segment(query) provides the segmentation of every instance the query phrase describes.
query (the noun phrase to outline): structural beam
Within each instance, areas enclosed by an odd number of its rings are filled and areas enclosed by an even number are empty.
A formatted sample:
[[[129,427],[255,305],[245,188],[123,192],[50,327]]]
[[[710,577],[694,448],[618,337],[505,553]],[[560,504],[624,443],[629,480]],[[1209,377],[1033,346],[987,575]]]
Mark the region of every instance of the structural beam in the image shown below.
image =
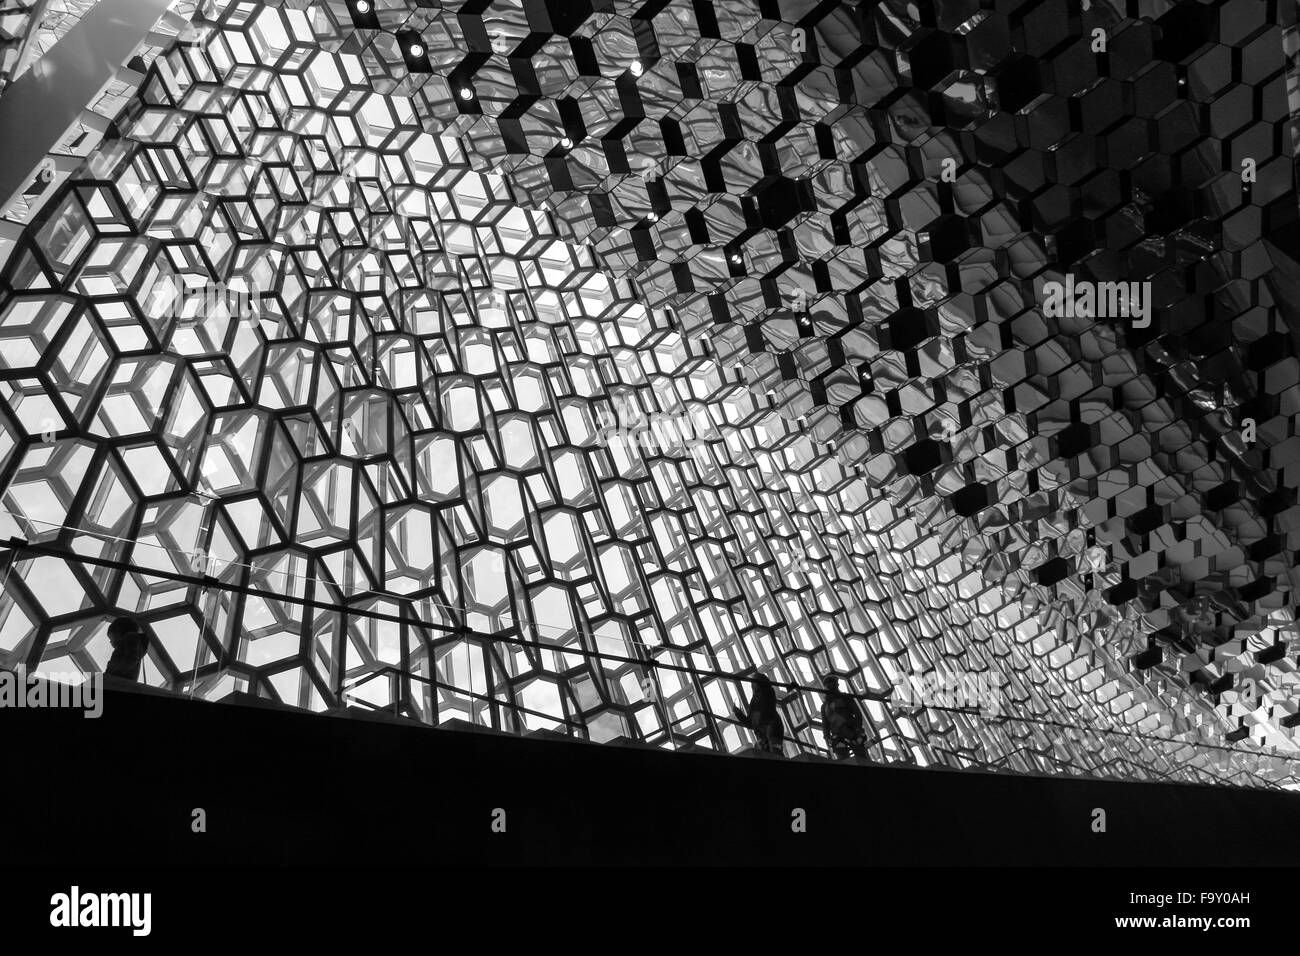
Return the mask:
[[[0,156],[0,211],[8,207],[17,193],[29,185],[35,170],[145,38],[167,9],[171,0],[102,0],[41,58],[41,69],[31,69],[7,86],[0,98],[0,141],[6,145]]]

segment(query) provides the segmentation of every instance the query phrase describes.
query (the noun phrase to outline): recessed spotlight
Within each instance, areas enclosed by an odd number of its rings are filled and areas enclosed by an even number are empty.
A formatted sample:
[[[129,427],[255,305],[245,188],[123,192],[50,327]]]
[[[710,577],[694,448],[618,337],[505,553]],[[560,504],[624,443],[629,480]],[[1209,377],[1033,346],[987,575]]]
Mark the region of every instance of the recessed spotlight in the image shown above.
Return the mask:
[[[648,221],[653,222],[658,221],[658,215],[654,212],[650,212],[647,217]]]
[[[365,14],[371,11],[371,4],[366,0],[356,0],[355,7],[360,14]]]
[[[474,92],[468,87],[463,87],[458,91],[459,95],[462,100],[468,100],[472,98]]]
[[[408,54],[412,57],[417,58],[422,57],[425,53],[425,49],[423,45],[419,43],[413,43],[408,49]]]
[[[739,265],[742,261],[742,256],[738,253],[733,253],[730,258],[731,263]]]
[[[573,144],[571,138],[565,135],[560,141],[561,147],[566,148],[571,148]]]
[[[632,63],[630,68],[633,75],[638,76],[642,75],[644,71],[644,67],[640,60],[634,60]]]

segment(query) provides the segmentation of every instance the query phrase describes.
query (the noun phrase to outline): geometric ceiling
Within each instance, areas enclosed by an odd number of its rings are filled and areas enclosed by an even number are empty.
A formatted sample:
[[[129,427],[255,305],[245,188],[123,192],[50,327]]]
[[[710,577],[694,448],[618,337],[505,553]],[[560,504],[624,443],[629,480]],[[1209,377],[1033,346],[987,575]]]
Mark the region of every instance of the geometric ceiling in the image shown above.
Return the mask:
[[[1300,548],[1300,216],[1295,189],[1294,6],[1262,4],[955,0],[932,4],[683,0],[363,3],[202,3],[184,40],[147,39],[108,106],[57,147],[56,175],[11,204],[0,254],[0,536],[24,538],[0,589],[0,664],[97,673],[109,660],[106,620],[130,612],[154,634],[144,682],[206,699],[240,691],[317,712],[352,704],[418,720],[735,752],[753,740],[730,716],[761,672],[775,682],[790,754],[822,752],[820,677],[833,671],[864,701],[873,760],[1263,786],[1298,784],[1296,556]],[[1001,690],[996,714],[966,706],[907,706],[891,688],[931,671],[990,674]],[[1046,306],[1052,283],[1144,282],[1151,322]]]

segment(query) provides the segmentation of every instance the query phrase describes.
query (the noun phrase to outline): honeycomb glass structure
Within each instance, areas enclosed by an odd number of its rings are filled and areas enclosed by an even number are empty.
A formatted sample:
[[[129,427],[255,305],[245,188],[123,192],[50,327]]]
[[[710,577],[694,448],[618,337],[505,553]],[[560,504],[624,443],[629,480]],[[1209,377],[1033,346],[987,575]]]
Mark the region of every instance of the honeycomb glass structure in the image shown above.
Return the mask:
[[[836,673],[865,708],[871,758],[884,762],[1277,787],[1298,785],[1296,555],[1300,547],[1300,229],[1296,190],[1296,12],[1293,3],[1022,0],[858,3],[804,0],[329,0],[176,3],[5,210],[0,244],[0,665],[95,674],[108,662],[107,621],[132,614],[154,635],[144,683],[208,700],[239,692],[311,711],[374,710],[421,722],[733,752],[754,744],[736,716],[757,673],[775,682],[789,754],[824,755],[821,677]],[[1046,307],[1049,286],[1073,282],[1142,284],[1150,321]],[[986,675],[998,689],[996,708],[909,699],[898,690],[925,675]],[[6,39],[37,28],[3,20]]]

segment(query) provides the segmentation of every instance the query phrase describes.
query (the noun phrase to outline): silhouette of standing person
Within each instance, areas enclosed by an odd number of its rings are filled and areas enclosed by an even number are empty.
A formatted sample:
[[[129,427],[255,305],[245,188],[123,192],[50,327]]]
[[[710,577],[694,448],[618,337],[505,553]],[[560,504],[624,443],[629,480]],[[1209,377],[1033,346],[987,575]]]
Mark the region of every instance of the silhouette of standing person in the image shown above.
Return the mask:
[[[867,757],[865,729],[861,712],[853,698],[839,690],[839,678],[827,675],[822,681],[826,692],[821,711],[821,715],[826,742],[836,759],[844,759],[851,755],[862,758]]]
[[[755,733],[757,750],[769,753],[782,754],[784,734],[783,724],[777,706],[776,694],[770,678],[760,674],[754,678],[754,690],[748,705],[747,713],[738,710],[734,712],[738,721],[746,725]]]
[[[110,624],[108,634],[113,650],[104,675],[131,681],[138,681],[142,661],[145,657],[149,648],[150,638],[135,619],[128,617],[119,617]]]

